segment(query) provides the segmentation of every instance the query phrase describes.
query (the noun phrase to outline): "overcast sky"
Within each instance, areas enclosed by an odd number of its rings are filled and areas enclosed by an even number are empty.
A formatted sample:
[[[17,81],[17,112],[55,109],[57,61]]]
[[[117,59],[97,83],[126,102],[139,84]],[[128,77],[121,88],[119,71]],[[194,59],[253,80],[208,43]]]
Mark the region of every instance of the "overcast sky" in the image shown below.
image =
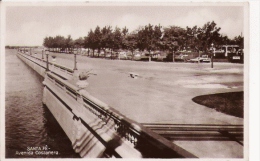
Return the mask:
[[[163,6],[150,6],[144,5],[140,6],[117,6],[112,6],[10,6],[6,7],[6,45],[42,45],[44,37],[60,35],[64,36],[71,35],[73,39],[86,36],[91,28],[94,30],[97,25],[103,27],[110,24],[113,28],[117,26],[121,28],[125,26],[131,31],[135,30],[140,26],[146,25],[150,23],[157,26],[159,24],[165,27],[172,25],[184,27],[188,26],[192,27],[196,25],[200,27],[208,21],[215,21],[218,27],[221,27],[220,33],[232,38],[239,35],[243,32],[244,17],[243,6],[171,6],[167,5]]]

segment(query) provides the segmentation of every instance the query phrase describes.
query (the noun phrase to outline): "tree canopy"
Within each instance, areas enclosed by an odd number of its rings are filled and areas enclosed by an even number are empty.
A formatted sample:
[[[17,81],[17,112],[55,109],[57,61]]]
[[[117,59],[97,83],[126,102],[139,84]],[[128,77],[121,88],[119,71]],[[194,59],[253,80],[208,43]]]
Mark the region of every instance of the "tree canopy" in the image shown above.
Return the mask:
[[[244,38],[240,35],[236,36],[233,40],[224,35],[220,34],[221,27],[220,29],[214,21],[205,23],[201,28],[197,26],[182,28],[183,27],[173,26],[163,27],[159,25],[154,25],[149,24],[145,26],[140,27],[136,30],[129,33],[127,27],[122,28],[116,27],[114,29],[110,26],[106,26],[102,28],[98,26],[93,30],[91,29],[85,37],[81,37],[77,39],[73,40],[69,34],[66,38],[60,35],[53,37],[49,36],[44,38],[43,43],[44,47],[50,48],[59,49],[59,51],[70,51],[74,48],[82,48],[82,47],[90,49],[94,52],[96,49],[99,55],[101,50],[105,50],[116,51],[120,49],[125,49],[131,51],[132,53],[136,50],[144,51],[145,49],[150,55],[152,51],[162,50],[160,51],[168,51],[169,53],[173,53],[178,50],[186,49],[200,51],[207,51],[213,42],[215,46],[222,45],[239,45],[242,49],[244,45]]]

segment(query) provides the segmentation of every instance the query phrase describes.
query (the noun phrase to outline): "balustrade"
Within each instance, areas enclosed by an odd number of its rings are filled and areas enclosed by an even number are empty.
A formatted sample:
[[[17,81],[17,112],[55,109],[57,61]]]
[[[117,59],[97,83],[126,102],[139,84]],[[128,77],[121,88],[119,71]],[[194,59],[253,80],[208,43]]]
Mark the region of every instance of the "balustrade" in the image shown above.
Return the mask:
[[[114,131],[131,143],[134,145],[136,145],[138,141],[138,137],[140,134],[139,130],[140,128],[138,130],[133,127],[132,127],[130,123],[123,120],[122,122],[122,118],[124,118],[121,114],[111,111],[109,107],[103,107],[101,101],[97,100],[93,100],[89,99],[94,97],[81,94],[76,86],[73,87],[72,85],[67,82],[63,80],[61,80],[54,75],[50,73],[47,73],[48,79],[53,83],[60,88],[61,88],[70,96],[77,101],[79,101],[78,97],[83,99],[82,103],[83,107],[98,117],[102,122],[106,124],[108,123],[110,119],[112,119],[114,123]],[[100,103],[101,105],[98,104]]]
[[[46,69],[46,67],[44,66],[47,62],[46,60],[38,58],[32,55],[25,53],[19,53],[19,52],[17,53],[27,58],[28,59],[29,59],[35,63]],[[53,68],[50,70],[54,72],[54,70],[55,68],[64,73],[65,74],[70,75],[68,76],[73,76],[74,71],[73,70],[68,68],[61,65],[50,62],[48,64],[52,66]],[[32,60],[33,59],[35,60]]]

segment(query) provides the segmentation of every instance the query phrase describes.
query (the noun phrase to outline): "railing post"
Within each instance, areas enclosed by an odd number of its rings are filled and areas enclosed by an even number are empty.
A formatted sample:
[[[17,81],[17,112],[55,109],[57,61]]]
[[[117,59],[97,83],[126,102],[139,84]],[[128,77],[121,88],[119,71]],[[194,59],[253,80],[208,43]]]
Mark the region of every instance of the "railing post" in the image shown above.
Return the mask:
[[[74,70],[73,68],[74,71],[77,70],[77,65],[76,54],[78,53],[74,53]]]
[[[82,114],[84,110],[84,102],[82,94],[82,90],[79,90],[78,93],[77,97],[77,101],[80,105],[80,109],[79,110],[80,114]]]
[[[47,50],[45,56],[46,54],[46,71],[49,71],[49,67],[48,56],[49,54]]]

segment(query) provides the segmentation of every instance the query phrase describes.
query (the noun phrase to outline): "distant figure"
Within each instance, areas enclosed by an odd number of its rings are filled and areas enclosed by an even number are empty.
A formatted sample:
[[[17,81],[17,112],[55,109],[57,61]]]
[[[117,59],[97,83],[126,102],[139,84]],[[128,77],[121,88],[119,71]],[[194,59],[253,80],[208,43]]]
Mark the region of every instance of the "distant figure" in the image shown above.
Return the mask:
[[[139,74],[131,72],[129,73],[131,78],[136,78],[140,75]]]

